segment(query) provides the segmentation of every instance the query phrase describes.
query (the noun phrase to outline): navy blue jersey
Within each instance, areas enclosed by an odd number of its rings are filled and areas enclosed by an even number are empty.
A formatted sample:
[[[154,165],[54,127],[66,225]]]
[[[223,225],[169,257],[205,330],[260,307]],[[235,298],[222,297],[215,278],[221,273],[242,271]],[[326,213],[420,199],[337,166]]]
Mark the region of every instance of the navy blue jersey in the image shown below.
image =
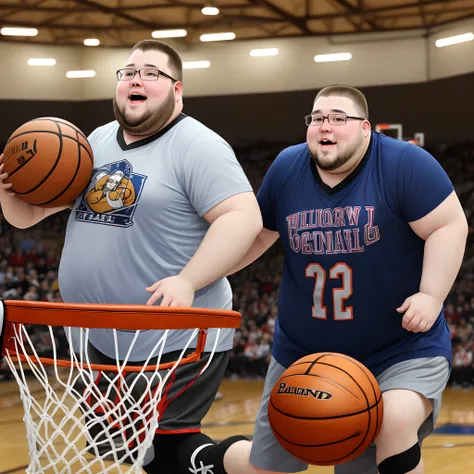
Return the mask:
[[[334,188],[326,186],[320,178],[305,143],[290,147],[281,152],[269,169],[257,195],[265,228],[279,232],[285,255],[278,305],[279,310],[275,328],[273,357],[286,368],[299,358],[312,353],[327,351],[344,353],[362,362],[375,374],[400,361],[421,357],[441,355],[452,361],[450,337],[443,311],[431,329],[425,333],[411,333],[401,326],[403,315],[396,311],[406,298],[418,292],[421,279],[424,248],[424,241],[415,234],[408,224],[425,216],[447,198],[454,188],[442,167],[428,152],[414,145],[372,132],[370,145],[361,163],[346,179]]]

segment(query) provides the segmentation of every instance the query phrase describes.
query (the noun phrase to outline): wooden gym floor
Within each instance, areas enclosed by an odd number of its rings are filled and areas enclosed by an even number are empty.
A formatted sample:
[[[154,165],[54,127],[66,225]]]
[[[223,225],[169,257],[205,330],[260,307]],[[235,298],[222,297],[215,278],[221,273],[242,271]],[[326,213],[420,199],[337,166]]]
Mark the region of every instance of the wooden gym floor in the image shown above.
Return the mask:
[[[474,472],[474,390],[455,390],[448,388],[445,392],[442,409],[436,428],[436,432],[427,439],[423,447],[423,454],[425,461],[425,473],[430,474],[460,474]],[[220,389],[224,396],[223,399],[216,401],[204,421],[203,431],[218,441],[234,434],[241,434],[252,436],[253,426],[263,387],[263,381],[231,380],[225,379]],[[24,473],[28,463],[28,453],[23,416],[23,407],[20,401],[16,381],[0,382],[0,474]],[[323,468],[311,467],[307,472],[311,474],[328,474],[333,472],[333,468]]]

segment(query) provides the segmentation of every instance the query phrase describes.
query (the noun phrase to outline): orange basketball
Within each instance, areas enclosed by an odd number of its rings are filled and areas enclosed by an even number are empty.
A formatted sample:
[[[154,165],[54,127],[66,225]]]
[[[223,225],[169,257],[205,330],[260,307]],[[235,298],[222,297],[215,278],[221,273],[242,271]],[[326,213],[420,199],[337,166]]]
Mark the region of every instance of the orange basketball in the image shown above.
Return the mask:
[[[282,446],[294,456],[312,465],[333,465],[343,463],[358,456],[374,442],[381,426],[383,411],[383,402],[379,386],[373,374],[362,364],[352,358],[342,354],[332,353],[317,353],[300,359],[288,368],[282,375],[272,391],[268,409],[269,422],[275,436]]]
[[[11,189],[25,202],[42,207],[54,207],[67,204],[75,200],[84,190],[92,177],[93,165],[93,153],[85,135],[73,124],[63,119],[51,117],[42,117],[30,121],[19,127],[8,139],[4,152],[4,169],[9,175],[5,182],[13,185]]]

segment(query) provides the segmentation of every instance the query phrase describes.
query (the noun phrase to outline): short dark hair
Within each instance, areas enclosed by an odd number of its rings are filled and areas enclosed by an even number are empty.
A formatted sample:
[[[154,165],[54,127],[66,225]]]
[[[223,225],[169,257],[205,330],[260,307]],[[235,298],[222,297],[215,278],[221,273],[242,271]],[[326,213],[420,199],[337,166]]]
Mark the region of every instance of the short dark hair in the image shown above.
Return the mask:
[[[156,40],[143,40],[135,44],[131,51],[134,52],[135,50],[148,51],[156,51],[164,53],[168,56],[168,65],[172,73],[171,75],[178,81],[182,82],[183,71],[183,67],[181,58],[178,52],[173,48],[167,44],[163,42]]]
[[[325,87],[319,91],[315,99],[315,102],[319,97],[336,96],[340,96],[348,98],[352,100],[361,117],[368,119],[369,117],[369,113],[367,100],[364,94],[358,89],[354,87],[346,85],[340,84],[336,84]]]

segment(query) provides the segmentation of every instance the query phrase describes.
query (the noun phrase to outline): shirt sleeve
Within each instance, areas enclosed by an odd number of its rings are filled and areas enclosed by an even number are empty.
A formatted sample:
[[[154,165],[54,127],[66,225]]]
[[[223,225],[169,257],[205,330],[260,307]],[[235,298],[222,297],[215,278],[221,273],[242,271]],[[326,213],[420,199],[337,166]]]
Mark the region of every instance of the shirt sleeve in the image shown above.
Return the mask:
[[[451,181],[441,165],[432,155],[425,150],[415,145],[410,144],[405,147],[400,155],[397,172],[396,189],[396,193],[399,209],[408,222],[412,222],[422,218],[428,214],[441,204],[453,191],[454,187]]]
[[[201,216],[218,204],[230,197],[245,192],[254,192],[247,178],[230,145],[218,135],[211,131],[203,131],[196,135],[191,142],[188,149],[184,152],[181,171],[184,188],[190,201],[197,213]]]
[[[277,219],[278,207],[278,199],[282,192],[286,175],[288,174],[288,170],[287,166],[288,162],[293,162],[294,151],[293,147],[289,147],[280,152],[267,171],[257,194],[257,200],[259,204],[263,221],[263,227],[272,231],[278,231]]]
[[[257,199],[262,216],[263,223],[263,227],[272,231],[277,231],[276,223],[276,219],[274,207],[274,192],[273,194],[274,184],[275,166],[272,164],[265,175],[261,185],[257,194]]]

